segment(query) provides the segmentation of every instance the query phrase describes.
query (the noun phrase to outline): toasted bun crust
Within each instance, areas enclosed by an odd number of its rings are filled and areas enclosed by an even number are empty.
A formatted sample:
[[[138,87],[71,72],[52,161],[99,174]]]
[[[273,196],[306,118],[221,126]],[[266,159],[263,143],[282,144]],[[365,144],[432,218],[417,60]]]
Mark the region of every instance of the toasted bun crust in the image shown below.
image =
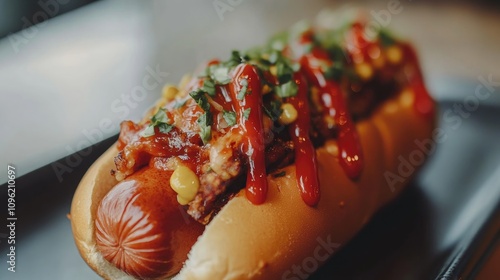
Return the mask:
[[[192,249],[184,268],[175,279],[301,279],[312,272],[330,256],[353,237],[380,207],[397,196],[409,179],[397,173],[401,156],[407,160],[413,151],[420,151],[419,155],[424,155],[415,144],[416,140],[430,139],[435,120],[422,117],[414,108],[414,94],[408,89],[380,105],[370,118],[357,123],[365,160],[361,177],[354,181],[347,177],[338,162],[336,154],[337,147],[335,141],[330,141],[317,151],[321,192],[321,199],[316,208],[309,207],[302,201],[296,183],[294,165],[287,167],[285,176],[276,178],[268,176],[269,192],[265,203],[258,206],[251,204],[242,192],[225,205],[207,227]],[[74,196],[71,211],[71,221],[76,244],[83,258],[94,270],[106,279],[133,279],[107,262],[96,249],[94,235],[94,220],[98,205],[107,192],[117,183],[108,173],[113,167],[113,158],[118,152],[114,145],[94,163],[81,182]],[[388,181],[384,176],[388,172],[401,176],[401,180]]]

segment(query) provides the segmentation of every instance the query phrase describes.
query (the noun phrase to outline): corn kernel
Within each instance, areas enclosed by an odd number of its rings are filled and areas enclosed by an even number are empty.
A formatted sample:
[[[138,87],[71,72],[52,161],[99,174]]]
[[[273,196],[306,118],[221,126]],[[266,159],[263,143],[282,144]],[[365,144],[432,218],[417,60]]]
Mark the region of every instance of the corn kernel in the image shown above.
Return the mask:
[[[298,113],[296,109],[292,104],[288,103],[285,103],[281,105],[282,112],[279,118],[279,122],[282,124],[287,125],[293,122],[297,119],[298,115]]]
[[[273,66],[270,66],[269,70],[272,75],[277,76],[277,68],[274,64]]]
[[[190,201],[191,200],[187,200],[178,195],[177,196],[177,200],[180,205],[187,205]]]
[[[393,64],[397,64],[402,60],[403,54],[401,48],[397,46],[391,46],[385,51],[386,55],[388,61]]]
[[[166,85],[165,87],[164,85],[162,92],[163,98],[167,100],[167,101],[171,101],[175,99],[176,96],[179,91],[175,86],[170,85]]]
[[[179,203],[184,202],[189,202],[193,200],[197,193],[199,188],[199,181],[198,177],[192,170],[187,167],[183,165],[179,165],[172,174],[170,180],[170,185],[173,190],[178,194],[178,199]],[[181,201],[179,197],[183,199]]]
[[[272,89],[271,88],[269,85],[265,84],[262,88],[262,94],[266,94],[271,92]]]
[[[367,63],[363,62],[363,63],[356,64],[355,68],[356,72],[362,80],[368,80],[372,77],[373,73],[373,70],[371,66]]]

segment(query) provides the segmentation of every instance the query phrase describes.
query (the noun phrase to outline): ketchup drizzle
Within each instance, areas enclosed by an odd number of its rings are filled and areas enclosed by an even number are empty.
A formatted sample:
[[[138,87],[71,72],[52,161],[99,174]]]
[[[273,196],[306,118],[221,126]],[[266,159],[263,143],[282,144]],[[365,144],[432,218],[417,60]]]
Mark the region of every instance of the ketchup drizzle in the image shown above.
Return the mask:
[[[294,74],[293,79],[298,86],[298,90],[297,95],[286,99],[287,102],[293,105],[300,114],[298,118],[294,122],[289,125],[289,133],[294,143],[297,184],[302,198],[305,203],[310,206],[314,206],[319,202],[320,196],[319,183],[317,167],[316,151],[309,137],[310,123],[310,117],[308,99],[308,86],[303,74],[299,72]]]
[[[246,196],[253,204],[262,204],[266,199],[268,187],[267,182],[265,159],[265,147],[263,123],[261,84],[259,76],[254,66],[247,64],[240,64],[232,71],[232,82],[229,84],[231,97],[238,117],[238,125],[243,135],[247,137],[247,142],[244,144],[243,151],[248,157],[248,166],[246,188]],[[243,79],[247,81],[247,92],[244,98],[240,100],[236,97],[242,88]],[[247,120],[245,117],[245,110],[250,110]]]
[[[306,76],[309,82],[319,88],[322,101],[327,110],[327,114],[333,119],[338,128],[339,133],[337,142],[338,144],[340,164],[349,178],[354,179],[359,177],[363,168],[363,158],[362,149],[357,131],[353,121],[347,108],[347,103],[339,85],[335,82],[325,78],[321,65],[325,64],[330,67],[333,63],[326,52],[318,47],[314,47],[311,52],[302,56],[299,61]]]
[[[402,44],[403,52],[405,56],[408,60],[412,66],[411,73],[407,73],[409,76],[409,82],[412,89],[414,93],[415,100],[414,101],[414,108],[416,112],[429,119],[432,119],[435,113],[434,108],[434,102],[431,97],[424,84],[423,76],[414,48],[407,44]]]

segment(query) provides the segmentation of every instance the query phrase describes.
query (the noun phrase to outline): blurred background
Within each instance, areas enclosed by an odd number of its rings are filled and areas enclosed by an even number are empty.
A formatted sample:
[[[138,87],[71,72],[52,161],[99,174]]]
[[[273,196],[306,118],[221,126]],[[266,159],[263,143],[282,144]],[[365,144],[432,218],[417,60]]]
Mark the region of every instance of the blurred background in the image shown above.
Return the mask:
[[[272,34],[286,29],[299,20],[314,20],[315,16],[327,10],[347,10],[357,7],[363,8],[369,17],[416,44],[431,92],[440,100],[454,99],[452,89],[459,89],[467,82],[473,90],[481,78],[496,81],[500,86],[500,1],[453,1],[385,0],[381,1],[217,0],[120,1],[62,0],[0,0],[0,170],[5,170],[8,164],[15,165],[18,178],[44,166],[44,172],[52,174],[50,184],[34,175],[28,180],[19,179],[18,187],[23,188],[20,183],[30,184],[31,190],[23,192],[40,195],[43,189],[51,189],[51,195],[33,205],[28,198],[18,197],[22,213],[31,223],[19,228],[18,274],[6,274],[5,256],[6,248],[5,230],[0,230],[0,273],[1,279],[97,279],[96,275],[83,263],[73,245],[69,222],[64,215],[69,209],[71,195],[84,170],[104,147],[91,146],[117,134],[120,121],[126,119],[138,120],[158,97],[164,84],[177,83],[184,74],[193,70],[197,65],[210,58],[226,58],[232,49],[243,49],[264,43]],[[388,6],[395,1],[402,7],[398,14],[387,13]],[[42,216],[33,216],[38,207],[53,209]],[[0,185],[7,181],[7,171],[0,172]],[[498,99],[487,100],[494,107],[499,104]],[[467,90],[457,94],[468,95],[471,91]],[[46,254],[47,258],[42,260],[38,256]]]

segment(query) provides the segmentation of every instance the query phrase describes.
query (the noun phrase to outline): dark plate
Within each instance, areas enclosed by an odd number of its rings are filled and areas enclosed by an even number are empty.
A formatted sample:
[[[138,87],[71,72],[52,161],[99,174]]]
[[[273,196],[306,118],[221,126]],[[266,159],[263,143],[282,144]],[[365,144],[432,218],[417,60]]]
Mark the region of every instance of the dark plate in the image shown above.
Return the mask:
[[[500,97],[496,92],[487,97],[474,95],[475,89],[480,83],[451,80],[445,82],[431,83],[431,88],[439,100],[440,112],[438,116],[439,126],[446,135],[445,141],[438,144],[428,163],[400,198],[380,211],[358,235],[339,252],[310,279],[456,279],[460,276],[471,278],[480,267],[489,246],[499,229],[498,212],[500,197]],[[7,231],[3,225],[0,231],[0,279],[100,279],[86,265],[79,256],[73,241],[69,221],[66,217],[74,190],[87,168],[115,139],[103,141],[79,160],[74,154],[70,159],[74,166],[59,182],[51,164],[17,179],[16,202],[16,273],[7,272]],[[3,206],[6,199],[6,186],[2,185],[1,199]],[[298,272],[292,279],[304,279],[306,275]],[[455,109],[466,104],[461,114]],[[68,159],[61,159],[60,163],[67,165]],[[475,106],[475,100],[481,101]]]

